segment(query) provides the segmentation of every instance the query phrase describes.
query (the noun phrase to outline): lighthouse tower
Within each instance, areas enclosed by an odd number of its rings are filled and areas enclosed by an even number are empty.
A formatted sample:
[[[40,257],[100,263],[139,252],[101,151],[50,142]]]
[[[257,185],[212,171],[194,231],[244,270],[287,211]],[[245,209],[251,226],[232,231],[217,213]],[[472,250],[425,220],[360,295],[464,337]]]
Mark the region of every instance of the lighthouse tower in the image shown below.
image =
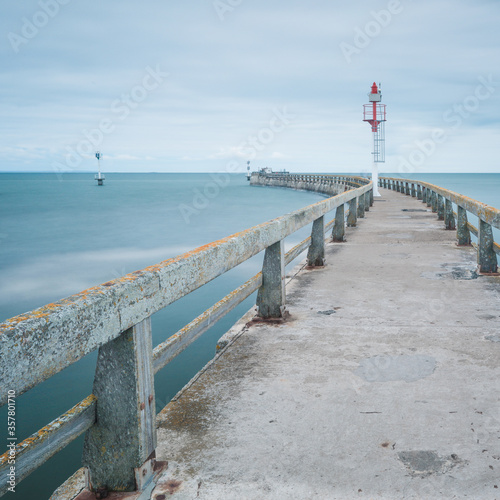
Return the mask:
[[[364,114],[363,121],[367,122],[371,125],[371,129],[373,136],[373,149],[372,153],[373,157],[372,177],[373,185],[373,196],[380,196],[378,189],[378,163],[385,163],[385,132],[386,110],[386,105],[381,103],[382,97],[380,87],[374,82],[368,95],[370,103],[364,105]]]

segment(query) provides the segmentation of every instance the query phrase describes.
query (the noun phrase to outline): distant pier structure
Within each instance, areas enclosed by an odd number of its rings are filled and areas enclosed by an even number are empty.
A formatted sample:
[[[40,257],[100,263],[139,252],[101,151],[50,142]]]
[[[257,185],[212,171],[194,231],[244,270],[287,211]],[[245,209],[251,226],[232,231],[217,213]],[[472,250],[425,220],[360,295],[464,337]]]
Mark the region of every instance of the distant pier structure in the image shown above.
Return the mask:
[[[97,185],[100,186],[102,186],[104,182],[105,178],[104,175],[101,174],[100,165],[100,160],[102,157],[102,155],[100,151],[97,151],[95,154],[96,159],[97,157],[98,165],[98,174],[95,175],[95,180],[97,181]]]

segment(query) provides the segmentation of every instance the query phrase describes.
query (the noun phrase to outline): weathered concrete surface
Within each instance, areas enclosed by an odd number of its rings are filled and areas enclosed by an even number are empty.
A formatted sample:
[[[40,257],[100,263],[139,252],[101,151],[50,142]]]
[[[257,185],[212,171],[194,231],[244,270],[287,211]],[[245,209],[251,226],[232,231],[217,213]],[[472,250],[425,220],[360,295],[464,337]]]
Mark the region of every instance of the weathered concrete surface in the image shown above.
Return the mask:
[[[287,288],[287,306],[292,318],[283,324],[253,324],[246,328],[190,386],[158,415],[158,460],[168,460],[170,466],[151,497],[211,499],[377,499],[500,498],[500,344],[499,277],[477,276],[475,250],[456,246],[455,237],[431,211],[401,211],[427,209],[414,198],[381,189],[382,196],[356,227],[346,229],[346,242],[327,244],[325,268],[301,271]]]

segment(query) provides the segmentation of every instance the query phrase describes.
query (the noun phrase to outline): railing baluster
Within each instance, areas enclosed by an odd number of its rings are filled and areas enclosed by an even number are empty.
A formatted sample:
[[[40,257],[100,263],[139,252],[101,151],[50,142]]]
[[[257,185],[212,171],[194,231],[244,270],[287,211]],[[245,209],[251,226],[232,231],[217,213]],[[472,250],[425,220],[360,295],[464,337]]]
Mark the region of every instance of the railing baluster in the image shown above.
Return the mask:
[[[357,217],[360,218],[364,218],[365,214],[365,206],[364,208],[365,203],[364,198],[364,194],[363,194],[358,197],[358,202],[357,209],[358,207],[357,213]]]
[[[97,398],[97,413],[96,424],[86,433],[82,463],[89,468],[90,484],[93,490],[104,488],[115,491],[133,491],[136,487],[136,482],[134,469],[142,467],[155,451],[156,445],[154,378],[152,360],[151,319],[147,318],[123,333],[123,334],[99,348],[93,393]]]
[[[336,208],[335,221],[334,226],[332,230],[332,240],[335,242],[343,242],[345,239],[345,205],[343,204]]]
[[[454,230],[456,229],[455,220],[453,212],[453,206],[451,200],[446,199],[445,204],[445,209],[444,218],[445,228],[448,230]]]
[[[285,290],[285,284],[284,243],[282,239],[268,247],[265,251],[262,273],[262,285],[259,289],[256,302],[258,310],[258,315],[263,318],[278,318],[283,316],[286,299]]]
[[[437,213],[438,209],[437,193],[433,191],[432,190],[431,199],[431,203],[432,211],[433,213]]]
[[[350,227],[356,227],[357,221],[357,198],[355,197],[349,201],[349,211],[347,221],[347,226]]]
[[[444,200],[442,195],[437,195],[437,210],[438,220],[444,220]]]
[[[479,271],[482,273],[496,273],[498,265],[496,254],[494,250],[492,229],[491,225],[480,219],[479,221],[478,234],[478,257]]]
[[[419,184],[417,184],[417,199],[419,200],[423,200],[422,186]]]
[[[467,246],[471,245],[471,239],[470,232],[468,227],[467,210],[457,204],[457,237],[459,246]]]
[[[325,257],[325,237],[324,220],[324,216],[321,216],[313,222],[311,236],[311,243],[308,250],[307,259],[307,265],[312,267],[323,266]]]

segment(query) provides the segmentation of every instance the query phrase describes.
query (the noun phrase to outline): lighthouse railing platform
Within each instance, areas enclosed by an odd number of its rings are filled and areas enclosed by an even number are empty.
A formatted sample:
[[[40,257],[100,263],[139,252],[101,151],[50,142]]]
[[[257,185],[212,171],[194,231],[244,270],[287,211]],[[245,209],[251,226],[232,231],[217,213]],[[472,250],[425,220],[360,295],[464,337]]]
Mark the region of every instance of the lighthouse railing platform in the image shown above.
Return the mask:
[[[497,254],[500,254],[500,245],[494,241],[492,227],[500,230],[500,210],[466,196],[427,182],[408,179],[379,177],[379,186],[414,197],[426,204],[433,212],[437,213],[438,220],[443,220],[446,230],[456,230],[457,234],[458,245],[466,246],[471,245],[476,246],[479,272],[485,274],[496,274],[498,270]],[[478,218],[478,228],[468,221],[467,214],[469,212]],[[477,237],[477,243],[471,242],[471,233]],[[453,205],[456,204],[456,212]]]
[[[92,394],[31,436],[14,446],[0,457],[0,496],[8,492],[10,464],[15,461],[15,479],[18,483],[86,430],[83,461],[87,469],[87,478],[90,488],[125,491],[144,488],[154,473],[156,445],[154,375],[209,328],[256,290],[259,315],[264,319],[281,317],[285,310],[285,266],[308,248],[308,265],[321,265],[324,254],[325,232],[332,228],[333,241],[342,241],[345,227],[344,204],[349,203],[348,225],[356,225],[356,217],[362,217],[372,202],[372,182],[361,177],[296,174],[297,178],[314,186],[318,182],[327,187],[334,184],[343,188],[337,195],[164,261],[7,320],[0,325],[0,382],[4,390],[0,396],[0,405],[10,404],[10,398],[19,396],[95,350],[99,350]],[[153,349],[151,334],[151,315],[249,259],[261,251],[265,251],[262,271],[222,299],[183,328]],[[312,235],[285,254],[283,239],[311,222]],[[335,209],[335,218],[326,225],[325,216]]]

